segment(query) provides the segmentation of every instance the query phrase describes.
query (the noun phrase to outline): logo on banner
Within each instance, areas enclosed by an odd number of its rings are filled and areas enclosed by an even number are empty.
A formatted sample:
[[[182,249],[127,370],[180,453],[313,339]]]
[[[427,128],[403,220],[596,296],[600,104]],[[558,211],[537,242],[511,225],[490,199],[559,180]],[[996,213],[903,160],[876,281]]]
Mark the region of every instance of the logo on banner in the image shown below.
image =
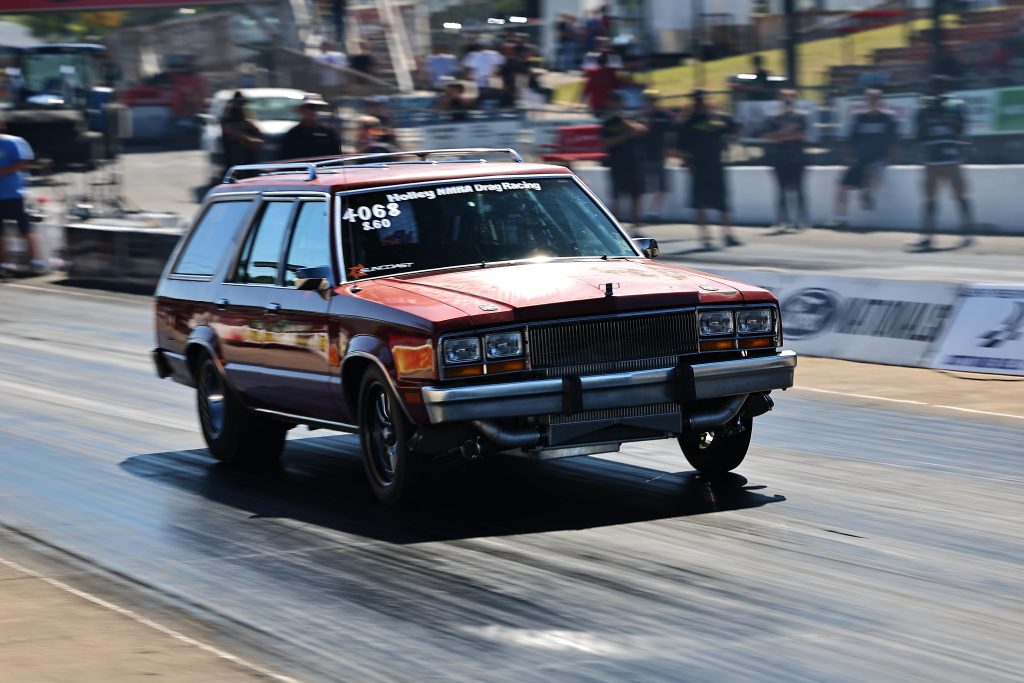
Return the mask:
[[[836,292],[821,288],[806,288],[797,291],[785,299],[782,304],[785,336],[789,339],[808,339],[824,333],[833,327],[838,319],[842,304],[842,299]]]
[[[1013,310],[999,328],[984,333],[978,337],[983,340],[977,345],[985,348],[996,348],[1007,342],[1019,340],[1021,336],[1021,328],[1024,321],[1024,301],[1015,301]]]

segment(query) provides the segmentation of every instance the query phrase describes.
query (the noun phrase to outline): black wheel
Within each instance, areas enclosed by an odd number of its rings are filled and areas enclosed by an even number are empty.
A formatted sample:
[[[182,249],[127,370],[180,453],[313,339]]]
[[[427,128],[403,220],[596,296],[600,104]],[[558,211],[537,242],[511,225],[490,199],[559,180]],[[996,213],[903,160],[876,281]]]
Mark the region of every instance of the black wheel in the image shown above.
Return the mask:
[[[406,445],[412,434],[412,426],[405,417],[399,401],[381,372],[375,368],[370,368],[363,379],[359,396],[359,430],[365,470],[371,487],[378,500],[387,505],[396,505],[414,500],[423,488],[426,466],[425,456],[414,452]]]
[[[738,429],[733,425],[723,428],[680,436],[678,440],[683,454],[692,467],[700,473],[709,476],[722,475],[738,467],[744,459],[750,444],[753,418],[743,418],[741,421],[742,429]]]
[[[275,461],[280,457],[289,426],[254,413],[245,407],[226,383],[218,367],[209,355],[204,355],[196,365],[197,409],[204,438],[212,455],[222,462],[234,465],[261,465]]]

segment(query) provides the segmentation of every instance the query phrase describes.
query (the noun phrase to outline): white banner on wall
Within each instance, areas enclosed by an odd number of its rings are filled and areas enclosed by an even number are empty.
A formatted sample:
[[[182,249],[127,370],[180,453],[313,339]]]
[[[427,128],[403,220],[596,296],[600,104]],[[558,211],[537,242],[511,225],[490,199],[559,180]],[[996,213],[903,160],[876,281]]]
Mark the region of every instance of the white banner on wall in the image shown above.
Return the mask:
[[[806,355],[906,366],[922,366],[926,363],[929,349],[940,336],[952,314],[959,286],[955,284],[769,273],[754,271],[733,271],[721,273],[769,289],[779,298],[782,310],[785,346]]]
[[[960,304],[937,348],[930,366],[939,369],[1018,375],[1024,376],[1024,285],[976,285],[963,288]]]
[[[516,148],[521,123],[517,120],[480,121],[469,121],[427,126],[421,127],[424,149],[438,149],[472,147]]]

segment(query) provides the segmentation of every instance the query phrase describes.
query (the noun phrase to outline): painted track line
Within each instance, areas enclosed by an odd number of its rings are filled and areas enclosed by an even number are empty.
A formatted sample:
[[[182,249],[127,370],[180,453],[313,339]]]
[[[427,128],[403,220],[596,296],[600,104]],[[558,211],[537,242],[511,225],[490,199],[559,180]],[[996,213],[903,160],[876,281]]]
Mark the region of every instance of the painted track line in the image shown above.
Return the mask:
[[[297,679],[281,675],[226,651],[198,640],[152,620],[128,609],[49,577],[0,556],[0,563],[15,571],[42,581],[56,588],[123,616],[179,641],[197,648],[267,678],[284,683],[298,683]]]
[[[955,406],[942,405],[907,399],[901,399],[837,391],[797,386],[791,388],[797,391],[803,391],[885,402],[896,403],[921,406],[988,416],[1018,419],[1024,420],[1024,415],[1019,415],[986,411]]]

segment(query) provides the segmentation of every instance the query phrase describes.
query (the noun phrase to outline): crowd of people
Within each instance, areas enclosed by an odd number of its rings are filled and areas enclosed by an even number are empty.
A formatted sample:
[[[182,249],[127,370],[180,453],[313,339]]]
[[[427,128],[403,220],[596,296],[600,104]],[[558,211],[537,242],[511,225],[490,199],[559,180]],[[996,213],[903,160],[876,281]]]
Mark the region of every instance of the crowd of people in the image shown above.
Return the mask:
[[[658,221],[667,194],[667,160],[676,158],[690,170],[689,206],[693,209],[701,244],[706,250],[716,247],[707,226],[708,211],[715,211],[722,227],[722,245],[728,247],[740,244],[732,232],[726,169],[727,150],[738,138],[741,127],[733,118],[715,108],[702,90],[694,91],[689,108],[666,109],[659,105],[657,92],[647,91],[643,108],[630,109],[617,89],[603,98],[601,133],[610,172],[614,213],[635,226]],[[968,153],[966,106],[948,93],[944,79],[935,80],[935,95],[925,97],[912,125],[924,169],[921,235],[907,247],[919,251],[932,250],[936,226],[937,198],[944,185],[949,185],[959,210],[961,230],[960,247],[974,243],[972,209],[963,167]],[[865,94],[865,107],[852,116],[842,151],[846,166],[838,179],[831,228],[846,229],[850,193],[858,193],[862,209],[871,210],[886,167],[895,162],[901,143],[899,120],[886,106],[880,90],[870,89]],[[805,185],[805,173],[808,163],[809,114],[798,107],[796,91],[785,89],[779,92],[777,110],[755,134],[765,143],[765,161],[772,169],[776,184],[776,234],[812,228]],[[645,202],[650,211],[641,215]]]

